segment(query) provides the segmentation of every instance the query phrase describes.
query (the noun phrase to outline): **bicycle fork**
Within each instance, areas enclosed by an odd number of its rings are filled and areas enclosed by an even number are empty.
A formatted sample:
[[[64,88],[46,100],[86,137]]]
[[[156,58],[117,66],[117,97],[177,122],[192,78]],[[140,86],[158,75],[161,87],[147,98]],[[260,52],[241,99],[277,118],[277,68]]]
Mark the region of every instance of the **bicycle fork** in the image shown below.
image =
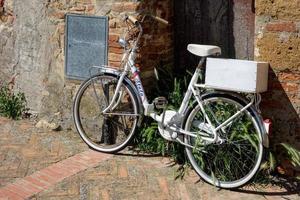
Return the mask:
[[[125,71],[123,72],[122,72],[117,84],[117,86],[115,90],[115,92],[110,103],[109,104],[102,112],[102,113],[106,113],[107,111],[114,110],[111,108],[115,107],[113,106],[118,104],[118,100],[116,103],[117,98],[119,94],[120,89],[123,81],[127,73]]]

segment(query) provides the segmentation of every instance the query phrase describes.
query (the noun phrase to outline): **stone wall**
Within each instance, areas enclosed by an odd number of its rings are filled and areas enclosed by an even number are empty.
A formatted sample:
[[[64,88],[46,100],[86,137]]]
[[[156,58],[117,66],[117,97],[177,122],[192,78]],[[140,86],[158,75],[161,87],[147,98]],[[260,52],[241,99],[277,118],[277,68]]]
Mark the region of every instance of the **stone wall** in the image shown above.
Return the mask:
[[[274,127],[273,132],[272,144],[276,144],[282,142],[287,142],[295,146],[300,150],[300,121],[299,117],[300,113],[300,5],[298,0],[256,0],[256,38],[255,53],[256,59],[270,62],[271,68],[269,74],[269,91],[263,95],[263,104],[262,108],[264,116],[272,119]]]
[[[13,49],[15,38],[13,32],[13,26],[14,18],[12,10],[12,1],[8,1],[0,0],[0,53],[0,61],[1,65],[0,72],[0,79],[1,81],[8,80],[12,77],[14,73],[13,70],[16,63],[14,59],[14,47]]]
[[[64,69],[65,54],[64,53],[65,29],[65,14],[70,13],[90,15],[105,15],[109,16],[109,64],[115,67],[119,65],[123,51],[117,43],[119,35],[123,33],[125,27],[121,17],[126,13],[136,15],[137,11],[144,9],[151,10],[161,17],[170,20],[172,17],[172,7],[171,0],[159,0],[142,1],[138,2],[134,0],[50,0],[46,1],[38,0],[1,0],[4,4],[4,12],[0,13],[1,17],[0,26],[0,61],[1,67],[0,72],[1,78],[0,80],[8,82],[12,77],[16,77],[16,88],[24,92],[28,101],[28,106],[33,113],[37,113],[41,116],[56,116],[56,118],[63,120],[70,119],[72,100],[78,86],[78,82],[70,81],[65,78]],[[145,34],[143,38],[143,48],[140,50],[138,63],[143,73],[143,76],[146,83],[150,81],[153,74],[153,67],[159,63],[166,65],[171,63],[173,54],[172,49],[172,31],[171,26],[167,27],[151,21],[147,21],[145,27]]]

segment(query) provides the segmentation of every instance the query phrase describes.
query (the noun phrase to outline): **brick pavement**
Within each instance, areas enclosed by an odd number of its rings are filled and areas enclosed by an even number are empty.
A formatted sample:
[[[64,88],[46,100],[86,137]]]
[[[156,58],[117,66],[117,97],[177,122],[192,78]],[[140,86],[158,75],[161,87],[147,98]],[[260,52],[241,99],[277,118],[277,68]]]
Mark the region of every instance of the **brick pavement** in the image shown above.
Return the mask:
[[[65,131],[55,132],[36,129],[33,122],[24,120],[15,122],[0,118],[0,199],[33,199],[31,200],[58,199],[102,199],[106,200],[111,199],[115,200],[122,199],[185,199],[183,200],[193,199],[300,199],[297,194],[290,194],[283,189],[278,188],[271,186],[264,188],[255,189],[251,188],[244,188],[238,192],[218,189],[199,180],[198,176],[190,169],[184,179],[173,180],[178,166],[166,159],[168,158],[138,155],[126,150],[121,155],[109,155],[95,152],[87,148],[80,139],[77,134],[71,131]]]
[[[80,138],[72,131],[54,132],[35,128],[35,123],[27,120],[17,121],[12,121],[4,118],[0,118],[0,187],[13,182],[20,178],[24,177],[31,174],[36,171],[58,162],[83,151],[88,150],[85,144],[82,143]]]
[[[31,197],[43,191],[47,190],[58,183],[64,180],[65,178],[70,177],[84,170],[97,166],[101,162],[113,156],[111,155],[99,153],[91,150],[88,150],[54,164],[42,169],[37,171],[30,175],[23,178],[17,180],[13,183],[6,186],[0,189],[0,198],[17,199],[26,199]]]

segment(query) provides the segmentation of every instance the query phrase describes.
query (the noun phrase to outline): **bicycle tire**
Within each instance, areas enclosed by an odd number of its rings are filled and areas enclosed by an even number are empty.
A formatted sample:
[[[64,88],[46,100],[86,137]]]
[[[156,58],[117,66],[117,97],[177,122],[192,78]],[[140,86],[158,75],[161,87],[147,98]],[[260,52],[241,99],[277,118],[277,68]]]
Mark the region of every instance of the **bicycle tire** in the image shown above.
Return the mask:
[[[259,169],[263,155],[262,132],[263,128],[259,126],[260,122],[258,117],[257,117],[255,108],[251,106],[240,115],[230,126],[229,130],[219,130],[221,137],[226,138],[225,142],[222,144],[211,144],[203,142],[200,137],[195,140],[191,136],[185,135],[184,141],[190,145],[197,147],[193,149],[188,147],[185,148],[187,156],[192,166],[199,176],[207,182],[221,188],[235,188],[240,187],[250,181]],[[228,119],[228,116],[222,118],[222,110],[224,110],[227,106],[229,110],[232,104],[237,110],[240,109],[246,105],[246,103],[237,97],[223,93],[214,93],[203,96],[203,103],[208,116],[212,117],[214,113],[213,123],[215,127]],[[203,119],[203,115],[198,104],[197,104],[188,111],[184,124],[185,131],[195,131],[195,129],[200,129],[208,134],[212,134],[207,129],[207,122]],[[228,112],[232,115],[230,110],[223,113],[224,116]],[[245,126],[244,122],[247,122],[247,126]],[[239,144],[238,143],[243,141],[243,143]]]
[[[114,111],[109,114],[102,114],[102,112],[109,104],[115,91],[114,90],[118,82],[118,75],[105,73],[97,75],[91,77],[82,83],[76,94],[73,105],[73,116],[76,129],[83,141],[91,148],[98,151],[106,153],[115,153],[125,148],[132,139],[139,120],[139,104],[134,90],[129,83],[124,80],[119,91],[118,98],[119,103],[116,104]]]

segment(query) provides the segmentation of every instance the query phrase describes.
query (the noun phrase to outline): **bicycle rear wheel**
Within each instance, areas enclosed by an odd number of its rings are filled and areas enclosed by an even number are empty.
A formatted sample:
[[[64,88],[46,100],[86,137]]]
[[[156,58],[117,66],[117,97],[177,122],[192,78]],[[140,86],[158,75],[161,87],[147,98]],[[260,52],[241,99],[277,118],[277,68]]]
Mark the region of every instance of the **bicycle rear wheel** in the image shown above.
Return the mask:
[[[90,147],[98,151],[109,153],[113,153],[121,150],[126,147],[132,138],[137,125],[139,116],[138,103],[134,91],[129,84],[127,84],[124,80],[118,93],[117,99],[115,101],[112,110],[104,114],[102,112],[111,103],[118,82],[118,78],[109,74],[97,75],[90,78],[81,85],[76,95],[73,106],[73,115],[76,129],[85,143]]]
[[[254,113],[255,109],[251,107],[244,111],[228,125],[218,131],[219,136],[225,141],[221,143],[209,143],[201,139],[201,136],[196,138],[185,135],[185,142],[195,147],[193,149],[186,146],[186,152],[191,164],[200,177],[209,183],[221,188],[234,188],[242,186],[252,178],[258,170],[261,163],[263,152],[262,137],[262,133],[259,121]],[[206,112],[214,127],[216,127],[224,122],[233,115],[244,107],[245,103],[237,98],[227,94],[220,94],[214,93],[203,98],[203,104]],[[190,111],[185,124],[185,130],[204,134],[207,136],[213,136],[211,129],[204,117],[198,104]]]

